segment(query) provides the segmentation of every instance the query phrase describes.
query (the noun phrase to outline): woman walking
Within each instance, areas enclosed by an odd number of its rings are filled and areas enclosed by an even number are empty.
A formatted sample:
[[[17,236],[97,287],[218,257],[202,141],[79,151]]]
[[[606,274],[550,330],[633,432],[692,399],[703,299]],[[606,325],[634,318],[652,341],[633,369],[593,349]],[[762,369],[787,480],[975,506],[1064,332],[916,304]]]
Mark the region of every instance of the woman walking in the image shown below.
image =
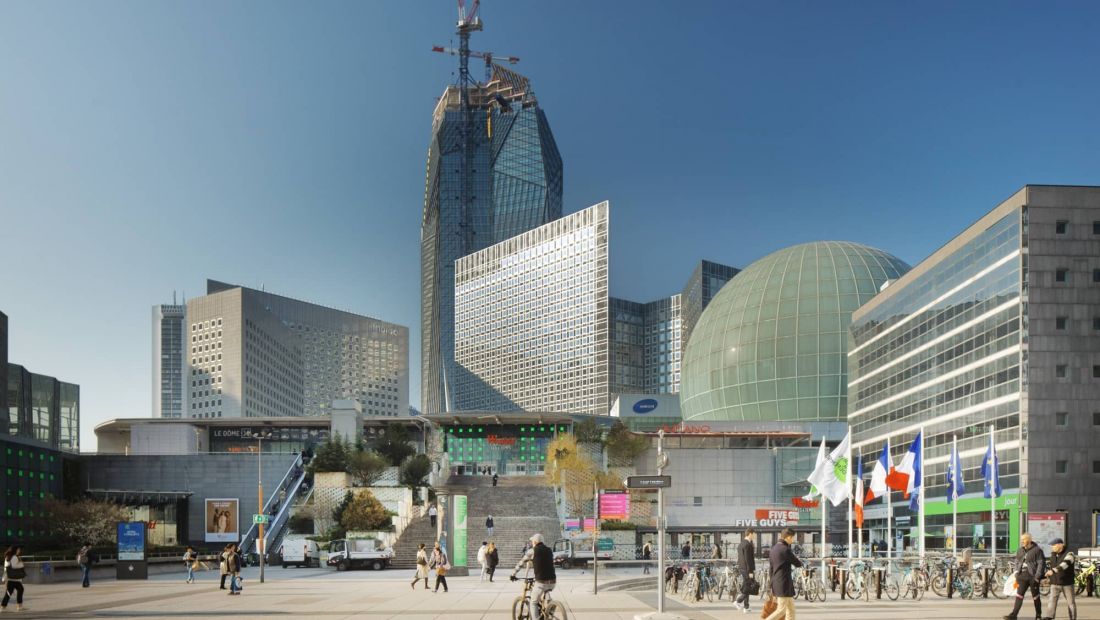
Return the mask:
[[[21,611],[25,609],[23,605],[24,587],[21,581],[26,577],[25,567],[21,558],[22,550],[20,546],[10,546],[4,554],[4,577],[6,581],[5,595],[0,606],[0,611],[6,611],[13,592],[16,592],[16,611]]]
[[[227,563],[227,569],[230,576],[230,590],[229,595],[239,595],[241,592],[241,580],[240,576],[241,564],[241,557],[238,544],[232,544],[228,552]]]
[[[194,572],[198,565],[198,557],[193,547],[188,546],[183,557],[187,571],[187,578],[186,583],[194,583]]]
[[[499,563],[499,556],[494,542],[489,542],[486,557],[487,571],[491,584],[493,581],[493,577],[495,570]]]
[[[228,565],[229,567],[229,562],[228,558],[231,551],[232,545],[227,545],[222,551],[219,556],[219,565],[221,577],[220,582],[220,589],[224,590],[226,589],[225,585],[226,579],[229,574]]]
[[[436,573],[436,580],[433,592],[437,592],[441,584],[444,589],[445,593],[449,591],[445,575],[450,568],[448,557],[446,552],[441,546],[439,542],[436,542],[429,563],[429,568],[434,569]]]
[[[425,549],[425,544],[421,543],[417,552],[416,559],[416,571],[411,586],[414,591],[418,582],[422,579],[424,580],[424,590],[429,589],[428,578],[429,574],[428,557],[427,553]]]

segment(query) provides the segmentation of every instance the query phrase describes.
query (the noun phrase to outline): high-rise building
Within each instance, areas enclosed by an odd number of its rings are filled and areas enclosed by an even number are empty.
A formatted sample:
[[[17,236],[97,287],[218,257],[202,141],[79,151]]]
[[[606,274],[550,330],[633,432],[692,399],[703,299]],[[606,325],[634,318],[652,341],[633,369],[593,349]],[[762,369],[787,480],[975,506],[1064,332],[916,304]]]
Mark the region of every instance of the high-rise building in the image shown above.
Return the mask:
[[[187,386],[189,407],[186,418],[309,416],[325,415],[333,400],[357,399],[367,415],[408,417],[408,328],[374,319],[262,291],[210,280],[207,295],[187,301]]]
[[[454,409],[455,374],[455,261],[561,217],[563,173],[561,159],[547,120],[526,77],[493,64],[490,80],[467,89],[469,112],[463,111],[460,87],[448,86],[435,109],[427,164],[426,185],[421,233],[421,287],[422,409],[429,414]]]
[[[741,271],[737,268],[705,260],[701,260],[695,268],[691,276],[680,294],[680,312],[682,348],[686,348],[695,325],[704,311],[723,286]]]
[[[998,550],[1013,549],[1028,520],[1068,516],[1068,546],[1093,546],[1091,524],[1100,494],[1100,262],[1100,187],[1027,186],[977,221],[853,313],[848,368],[848,419],[852,429],[854,451],[870,466],[888,439],[896,462],[923,427],[927,545],[944,548],[952,522],[952,507],[946,503],[945,474],[954,438],[958,441],[965,492],[958,502],[958,546],[992,546],[993,522],[980,471],[993,430],[1004,494],[996,500]],[[877,501],[865,508],[866,524],[875,539],[885,539],[887,509]],[[895,504],[895,515],[910,522],[898,529],[915,536],[917,519],[908,513],[908,501]]]
[[[503,411],[525,409],[534,411],[607,414],[609,406],[608,305],[608,202],[603,202],[459,259],[456,263],[455,300],[456,365],[454,404],[457,410]]]
[[[186,407],[185,372],[187,368],[186,353],[186,305],[176,304],[174,299],[173,304],[163,304],[152,306],[152,417],[162,417],[179,418],[184,416]]]

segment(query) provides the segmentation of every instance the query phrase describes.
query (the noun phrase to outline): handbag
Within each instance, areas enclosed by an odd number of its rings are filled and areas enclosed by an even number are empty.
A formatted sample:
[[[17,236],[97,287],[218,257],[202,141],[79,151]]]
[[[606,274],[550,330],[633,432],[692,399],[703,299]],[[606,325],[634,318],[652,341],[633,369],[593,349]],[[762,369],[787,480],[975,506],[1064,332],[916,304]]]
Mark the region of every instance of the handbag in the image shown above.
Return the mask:
[[[10,580],[23,580],[26,576],[26,572],[24,567],[17,568],[8,566],[7,571],[7,578]]]
[[[760,583],[755,578],[750,575],[745,581],[743,585],[743,589],[745,593],[751,596],[757,596],[760,592]]]
[[[1018,586],[1015,576],[1009,576],[1006,580],[1004,584],[1002,592],[1006,597],[1011,596],[1016,594]]]
[[[775,612],[778,606],[777,599],[773,596],[769,595],[765,600],[760,618],[765,619]]]

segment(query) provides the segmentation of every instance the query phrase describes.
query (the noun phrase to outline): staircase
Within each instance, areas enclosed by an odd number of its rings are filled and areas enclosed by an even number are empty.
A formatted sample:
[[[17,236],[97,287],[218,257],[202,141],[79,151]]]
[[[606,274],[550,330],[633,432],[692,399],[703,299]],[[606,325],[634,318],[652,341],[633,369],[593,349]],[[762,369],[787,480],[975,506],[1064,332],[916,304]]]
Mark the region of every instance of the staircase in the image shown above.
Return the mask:
[[[416,568],[416,556],[419,544],[424,543],[429,556],[436,539],[436,528],[431,527],[430,518],[426,515],[412,519],[394,545],[394,557],[391,561],[391,567],[395,569],[407,569],[412,570]]]
[[[510,571],[521,558],[524,547],[532,534],[542,533],[545,544],[552,547],[561,534],[553,491],[540,477],[500,477],[498,487],[492,487],[491,478],[484,476],[452,476],[446,486],[451,493],[465,493],[468,498],[468,540],[467,559],[471,572],[478,571],[477,553],[482,541],[494,541],[501,561],[497,571]],[[486,517],[490,514],[494,517],[494,534],[490,539],[484,526]]]

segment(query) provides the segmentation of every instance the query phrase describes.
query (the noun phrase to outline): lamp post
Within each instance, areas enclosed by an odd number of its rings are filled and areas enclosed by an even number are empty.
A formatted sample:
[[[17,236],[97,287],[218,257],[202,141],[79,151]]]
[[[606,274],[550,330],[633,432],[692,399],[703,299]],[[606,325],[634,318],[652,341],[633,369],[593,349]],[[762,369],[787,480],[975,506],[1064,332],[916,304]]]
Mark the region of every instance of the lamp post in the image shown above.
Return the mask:
[[[262,479],[262,440],[271,437],[271,431],[262,434],[254,433],[253,436],[257,441],[258,471],[258,513],[262,518],[266,517],[264,510],[264,499]],[[260,583],[265,583],[265,578],[264,573],[265,563],[266,547],[264,539],[264,524],[262,520],[257,526],[258,527],[257,540],[257,547],[259,554]]]

